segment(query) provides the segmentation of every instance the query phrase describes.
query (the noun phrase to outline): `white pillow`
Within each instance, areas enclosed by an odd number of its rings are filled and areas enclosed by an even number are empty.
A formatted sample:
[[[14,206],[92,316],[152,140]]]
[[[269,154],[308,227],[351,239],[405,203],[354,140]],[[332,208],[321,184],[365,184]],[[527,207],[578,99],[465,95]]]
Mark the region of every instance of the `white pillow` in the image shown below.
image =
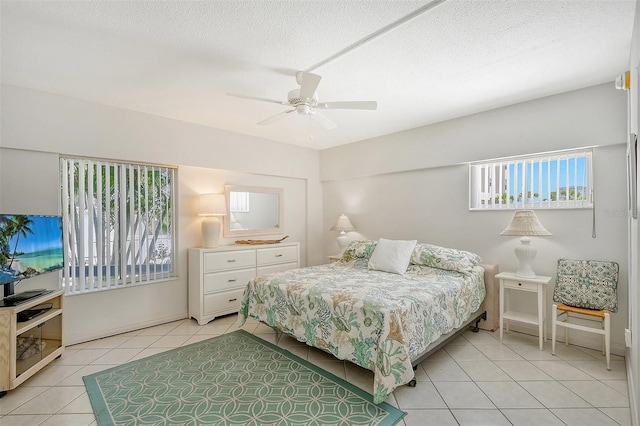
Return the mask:
[[[412,254],[418,240],[389,240],[380,238],[375,249],[368,262],[368,269],[377,270],[399,274],[404,274],[409,264]]]

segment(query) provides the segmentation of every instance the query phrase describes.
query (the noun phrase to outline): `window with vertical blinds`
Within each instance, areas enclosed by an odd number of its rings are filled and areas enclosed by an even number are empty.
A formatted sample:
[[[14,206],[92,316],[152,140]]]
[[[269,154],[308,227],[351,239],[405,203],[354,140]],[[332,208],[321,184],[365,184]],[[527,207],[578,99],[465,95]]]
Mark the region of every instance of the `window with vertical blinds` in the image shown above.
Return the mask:
[[[122,287],[167,279],[175,276],[174,267],[175,240],[174,223],[174,190],[175,169],[170,167],[73,158],[61,158],[63,237],[65,252],[65,264],[63,283],[67,295]]]
[[[551,209],[574,208],[591,208],[593,204],[592,150],[588,149],[536,154],[532,156],[514,157],[470,164],[470,190],[469,197],[471,210],[509,209]]]

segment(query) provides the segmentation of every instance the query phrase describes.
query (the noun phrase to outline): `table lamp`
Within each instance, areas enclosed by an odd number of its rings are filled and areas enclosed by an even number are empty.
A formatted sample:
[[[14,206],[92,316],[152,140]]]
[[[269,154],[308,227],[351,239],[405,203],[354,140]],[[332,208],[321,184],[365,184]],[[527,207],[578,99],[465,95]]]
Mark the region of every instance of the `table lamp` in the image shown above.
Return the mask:
[[[517,210],[507,228],[499,234],[503,236],[522,236],[520,240],[521,244],[515,248],[515,253],[520,262],[520,266],[515,276],[524,277],[535,277],[536,275],[531,266],[531,264],[537,253],[536,248],[530,244],[529,236],[549,236],[553,234],[546,230],[539,221],[533,210]]]
[[[201,194],[200,197],[199,216],[204,216],[202,223],[202,228],[203,246],[206,248],[214,248],[218,246],[219,238],[221,230],[221,223],[217,216],[224,216],[226,213],[226,206],[224,194],[209,193],[207,194]]]
[[[337,242],[342,252],[343,252],[348,242],[348,238],[346,232],[355,230],[354,226],[353,226],[348,217],[344,214],[340,214],[334,224],[329,230],[341,232],[337,238]]]

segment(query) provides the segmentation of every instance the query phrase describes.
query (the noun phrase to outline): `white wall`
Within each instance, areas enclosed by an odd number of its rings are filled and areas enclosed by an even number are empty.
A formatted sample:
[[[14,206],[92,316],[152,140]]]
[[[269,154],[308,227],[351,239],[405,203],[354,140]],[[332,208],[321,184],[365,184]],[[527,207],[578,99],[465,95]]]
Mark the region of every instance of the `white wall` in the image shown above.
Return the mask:
[[[624,354],[623,330],[626,326],[628,291],[627,280],[625,138],[625,94],[615,89],[611,83],[482,113],[375,139],[371,143],[361,142],[320,152],[321,174],[323,182],[324,229],[329,229],[339,213],[348,214],[357,231],[348,234],[351,239],[380,237],[410,239],[474,251],[487,262],[499,264],[501,270],[514,270],[518,264],[512,249],[519,243],[517,238],[498,236],[510,221],[513,211],[468,211],[468,166],[461,162],[583,146],[598,146],[594,152],[597,238],[592,238],[592,210],[570,210],[538,211],[539,220],[555,235],[532,240],[539,250],[533,269],[540,275],[554,276],[557,259],[562,257],[618,261],[621,267],[619,292],[620,310],[613,318],[612,352]],[[336,232],[326,232],[324,242],[325,256],[337,252]],[[598,349],[601,341],[593,335],[584,334],[576,341]],[[517,308],[534,313],[535,305],[527,297],[517,297]],[[513,324],[513,328],[534,333],[533,329]],[[548,301],[550,307],[552,291],[548,291]],[[370,164],[378,164],[379,174]]]
[[[447,166],[471,161],[591,145],[604,145],[624,143],[626,135],[624,93],[616,90],[612,83],[539,99],[464,117],[375,138],[321,151],[320,156],[320,175],[322,181],[380,175],[395,172]]]
[[[301,264],[316,264],[322,262],[321,231],[321,188],[318,176],[318,155],[317,151],[140,113],[11,86],[2,86],[2,125],[0,137],[0,213],[59,214],[59,182],[58,159],[60,154],[178,165],[177,278],[163,283],[138,286],[123,290],[112,290],[95,294],[66,297],[65,306],[65,341],[72,343],[181,318],[187,317],[187,248],[201,245],[200,227],[201,219],[195,215],[196,195],[205,192],[223,192],[225,184],[234,184],[283,188],[285,199],[285,231],[292,241],[301,242]],[[39,287],[57,288],[58,276],[50,274],[22,282],[19,289]],[[222,243],[232,243],[231,239],[223,239]]]

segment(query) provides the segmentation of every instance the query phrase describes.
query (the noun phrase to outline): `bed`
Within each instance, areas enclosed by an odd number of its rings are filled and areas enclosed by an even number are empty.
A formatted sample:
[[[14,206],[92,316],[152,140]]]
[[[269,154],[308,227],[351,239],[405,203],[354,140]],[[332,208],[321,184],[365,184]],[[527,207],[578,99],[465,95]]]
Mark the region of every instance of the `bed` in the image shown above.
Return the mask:
[[[471,322],[478,324],[481,318],[487,318],[487,306],[485,280],[488,276],[492,289],[495,269],[482,267],[478,256],[469,252],[414,242],[408,255],[396,256],[394,245],[388,246],[389,239],[375,241],[357,241],[350,244],[339,261],[329,264],[297,269],[256,277],[248,283],[241,302],[238,321],[240,326],[250,317],[262,322],[301,341],[330,353],[339,359],[349,361],[374,372],[373,398],[375,403],[383,402],[396,387],[415,381],[413,368],[430,353]],[[404,258],[396,274],[376,267],[375,259],[384,261],[396,257]]]

